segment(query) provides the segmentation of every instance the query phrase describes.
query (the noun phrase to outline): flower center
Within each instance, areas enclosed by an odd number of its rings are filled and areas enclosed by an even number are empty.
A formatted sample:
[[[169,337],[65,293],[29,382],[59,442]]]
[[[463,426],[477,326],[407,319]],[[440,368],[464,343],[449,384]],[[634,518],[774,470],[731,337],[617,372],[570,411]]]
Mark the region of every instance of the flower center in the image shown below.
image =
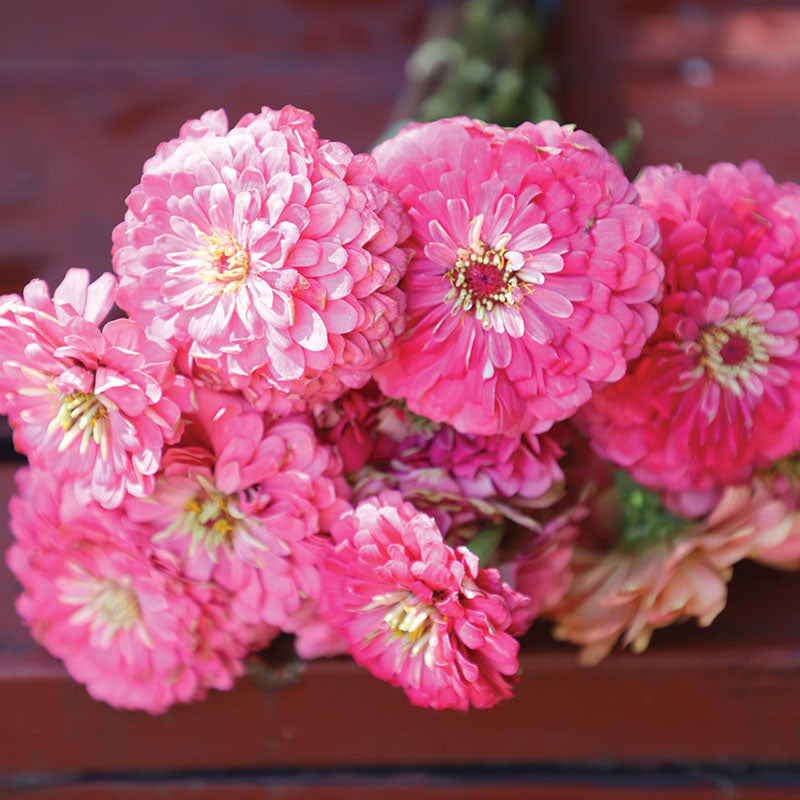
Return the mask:
[[[768,347],[773,340],[761,324],[747,317],[739,317],[724,322],[718,326],[710,326],[703,329],[700,334],[699,343],[701,350],[699,361],[709,376],[738,396],[744,395],[747,379],[753,374],[766,375],[769,358]]]
[[[183,504],[182,512],[169,528],[155,537],[156,540],[166,538],[179,528],[189,532],[192,538],[191,548],[193,552],[202,543],[214,561],[217,549],[222,545],[231,548],[234,536],[244,517],[239,508],[235,496],[223,494],[204,476],[198,474],[197,479],[201,491]]]
[[[68,580],[63,585],[64,590],[60,597],[61,601],[67,604],[81,606],[70,616],[70,622],[77,625],[88,623],[91,630],[100,630],[101,646],[107,646],[119,630],[129,630],[142,622],[141,608],[130,577],[125,576],[118,580],[88,576],[82,579]],[[143,637],[147,638],[143,629]]]
[[[80,453],[84,455],[91,440],[100,447],[102,457],[105,461],[108,456],[108,445],[110,430],[107,408],[94,393],[86,393],[77,391],[66,394],[59,392],[56,386],[51,383],[50,387],[57,395],[58,411],[48,427],[48,433],[52,434],[60,428],[64,434],[58,448],[61,453],[80,436]]]
[[[236,290],[246,279],[250,270],[250,257],[249,250],[238,242],[231,232],[223,232],[213,231],[210,235],[198,230],[198,237],[208,242],[195,253],[208,265],[200,271],[204,279],[222,285],[222,294]]]
[[[410,592],[404,599],[391,605],[383,617],[393,635],[399,638],[404,637],[414,644],[420,641],[429,631],[432,625],[431,615],[438,615],[437,610],[432,606],[420,600]]]
[[[489,314],[496,304],[514,305],[518,299],[516,291],[519,283],[516,273],[519,266],[516,262],[522,260],[521,254],[512,254],[520,258],[515,258],[503,248],[496,250],[487,247],[483,241],[478,240],[468,248],[460,248],[457,252],[457,260],[452,269],[446,273],[451,283],[451,289],[446,298],[453,301],[453,308],[465,311],[473,310],[475,315],[483,324],[485,328],[490,327]]]

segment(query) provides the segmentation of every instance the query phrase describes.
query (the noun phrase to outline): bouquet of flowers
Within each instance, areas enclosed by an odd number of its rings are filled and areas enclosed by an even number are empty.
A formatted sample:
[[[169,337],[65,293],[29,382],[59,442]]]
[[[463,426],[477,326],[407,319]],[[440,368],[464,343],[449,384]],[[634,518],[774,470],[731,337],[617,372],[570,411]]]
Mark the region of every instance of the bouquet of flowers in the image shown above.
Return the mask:
[[[365,155],[318,136],[310,113],[288,107],[247,115],[231,128],[223,111],[209,111],[156,150],[127,199],[127,215],[113,233],[113,276],[72,268],[52,294],[40,279],[0,301],[0,411],[9,415],[17,449],[28,457],[10,506],[14,541],[6,560],[24,588],[16,607],[34,636],[99,700],[156,713],[234,685],[248,655],[288,632],[303,659],[347,653],[374,675],[403,689],[413,704],[436,708],[489,707],[510,696],[518,676],[518,639],[538,616],[554,620],[554,635],[579,645],[586,664],[602,659],[618,640],[642,651],[654,629],[689,617],[708,625],[724,606],[732,565],[745,557],[788,568],[800,562],[797,451],[800,444],[800,186],[776,184],[758,163],[717,164],[704,177],[670,167],[647,168],[633,185],[613,157],[589,134],[551,121],[505,128],[462,117],[409,125]],[[115,304],[125,313],[102,323]]]

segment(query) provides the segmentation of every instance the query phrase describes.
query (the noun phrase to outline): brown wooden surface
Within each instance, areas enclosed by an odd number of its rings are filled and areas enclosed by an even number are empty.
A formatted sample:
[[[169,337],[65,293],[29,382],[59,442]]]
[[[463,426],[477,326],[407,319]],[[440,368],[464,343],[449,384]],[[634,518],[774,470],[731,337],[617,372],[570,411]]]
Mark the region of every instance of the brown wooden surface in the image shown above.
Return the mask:
[[[159,800],[344,800],[453,800],[676,800],[765,800],[788,800],[799,796],[796,789],[758,784],[746,786],[738,785],[726,778],[691,778],[673,783],[668,786],[644,785],[639,787],[622,786],[608,779],[606,786],[577,781],[567,786],[539,785],[518,782],[471,786],[457,783],[437,787],[421,781],[419,775],[416,780],[405,778],[395,779],[399,786],[387,785],[387,781],[338,781],[329,785],[287,784],[281,782],[249,781],[233,784],[228,781],[208,781],[205,785],[164,782],[155,785],[120,781],[87,784],[82,781],[70,786],[42,787],[11,791],[1,796],[6,800],[136,800],[143,797]]]
[[[644,164],[680,163],[688,169],[703,172],[714,162],[728,160],[738,163],[747,158],[758,158],[778,180],[800,181],[800,150],[797,133],[800,123],[800,6],[795,0],[574,0],[565,0],[560,35],[552,51],[558,82],[556,96],[564,121],[575,122],[608,143],[624,133],[626,118],[638,119],[644,129],[644,138],[631,165],[632,175]]]
[[[29,0],[17,3],[1,0],[0,5],[0,293],[18,291],[36,275],[57,282],[69,266],[87,266],[97,274],[110,268],[111,229],[123,218],[125,197],[139,179],[143,162],[152,155],[159,142],[175,137],[181,124],[211,108],[226,107],[232,124],[247,112],[289,103],[313,111],[322,137],[345,141],[355,150],[369,149],[390,120],[391,108],[403,82],[403,66],[416,41],[427,5],[426,0],[325,2],[321,0],[137,0],[131,4],[98,0]]]

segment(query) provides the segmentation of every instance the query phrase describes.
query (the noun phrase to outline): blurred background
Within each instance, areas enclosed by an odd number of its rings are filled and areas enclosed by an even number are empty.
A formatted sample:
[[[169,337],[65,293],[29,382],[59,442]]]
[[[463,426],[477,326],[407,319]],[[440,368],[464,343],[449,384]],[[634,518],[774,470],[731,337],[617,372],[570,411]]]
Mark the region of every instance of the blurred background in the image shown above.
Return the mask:
[[[34,276],[45,276],[53,287],[69,266],[89,266],[96,274],[109,268],[110,232],[124,214],[124,199],[159,142],[175,137],[182,122],[210,108],[225,107],[232,124],[245,112],[290,103],[313,111],[322,137],[346,141],[355,151],[367,150],[395,119],[466,113],[507,124],[551,115],[589,130],[607,145],[616,142],[632,176],[642,164],[671,162],[702,172],[714,161],[759,158],[778,180],[800,180],[800,4],[793,0],[465,0],[458,2],[367,0],[140,0],[130,4],[99,0],[0,0],[0,293],[19,290]]]

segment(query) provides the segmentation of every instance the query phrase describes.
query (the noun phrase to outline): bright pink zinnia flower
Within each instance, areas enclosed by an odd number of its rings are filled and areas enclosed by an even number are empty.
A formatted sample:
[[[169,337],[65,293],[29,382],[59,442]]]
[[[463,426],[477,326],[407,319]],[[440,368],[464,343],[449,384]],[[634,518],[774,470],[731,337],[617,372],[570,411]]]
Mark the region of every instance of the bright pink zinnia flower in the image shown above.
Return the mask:
[[[152,491],[164,444],[172,442],[179,436],[181,407],[189,404],[189,381],[174,374],[172,367],[174,351],[164,343],[147,339],[136,323],[125,318],[108,322],[101,330],[98,326],[114,303],[116,280],[108,273],[90,285],[88,270],[70,269],[51,299],[45,282],[36,279],[26,286],[23,297],[7,295],[0,304],[0,388],[3,410],[7,412],[14,430],[15,446],[33,462],[62,476],[74,477],[85,499],[93,498],[109,509],[120,505],[126,493],[144,497]]]
[[[64,663],[71,675],[86,686],[91,695],[116,707],[161,713],[174,703],[203,699],[209,688],[228,689],[243,671],[242,661],[252,641],[265,646],[276,631],[262,625],[256,630],[238,622],[231,614],[227,595],[217,588],[186,582],[119,536],[122,530],[133,526],[119,510],[106,510],[97,504],[77,505],[68,485],[63,487],[42,471],[22,469],[17,477],[20,494],[10,501],[11,527],[17,540],[7,554],[8,564],[24,588],[16,607],[36,639]]]
[[[375,162],[369,155],[355,155],[343,144],[319,139],[310,114],[288,106],[277,112],[265,107],[260,114],[248,114],[230,131],[224,111],[211,111],[183,126],[179,138],[161,145],[145,166],[142,181],[129,195],[126,219],[114,230],[114,266],[120,277],[119,304],[135,319],[182,350],[193,373],[216,388],[244,390],[261,409],[276,403],[280,412],[302,410],[305,401],[334,399],[348,387],[362,386],[403,327],[404,295],[396,286],[405,269],[407,254],[396,245],[408,235],[408,224],[397,196],[375,183]]]
[[[614,159],[588,134],[549,122],[524,124],[513,130],[462,118],[408,126],[374,150],[380,178],[399,193],[411,217],[413,257],[402,285],[408,296],[407,334],[394,345],[392,358],[374,373],[385,394],[404,398],[413,411],[438,422],[448,422],[462,432],[482,434],[540,432],[571,414],[589,398],[594,383],[620,380],[630,359],[636,357],[658,321],[651,303],[659,296],[663,267],[650,249],[658,243],[658,230],[650,215],[636,205],[638,195]]]
[[[448,548],[434,520],[403,500],[397,492],[387,492],[359,504],[353,512],[345,515],[334,525],[333,534],[339,544],[328,551],[322,567],[322,586],[319,605],[321,615],[347,638],[353,659],[384,681],[402,687],[414,705],[441,708],[489,707],[510,696],[518,667],[518,642],[507,631],[524,598],[503,584],[496,569],[479,569],[477,556],[465,548]]]
[[[318,587],[319,532],[329,530],[332,523],[349,506],[343,498],[348,490],[340,476],[341,466],[328,447],[318,442],[308,421],[294,416],[270,424],[237,396],[201,389],[197,391],[198,412],[188,418],[186,433],[179,446],[167,449],[154,493],[144,500],[130,499],[125,507],[132,518],[147,525],[146,546],[151,546],[159,556],[173,561],[181,572],[193,580],[212,581],[233,593],[232,609],[244,622],[282,625],[288,615],[296,611],[305,597],[317,597]]]
[[[649,168],[638,182],[644,207],[653,213],[661,226],[666,277],[659,327],[626,378],[596,393],[582,412],[585,426],[598,453],[626,469],[648,487],[692,494],[669,499],[672,506],[696,514],[706,512],[717,500],[722,486],[749,480],[754,468],[765,467],[800,447],[800,312],[800,186],[777,186],[758,163],[748,162],[739,169],[730,164],[718,164],[703,177],[669,167]]]

